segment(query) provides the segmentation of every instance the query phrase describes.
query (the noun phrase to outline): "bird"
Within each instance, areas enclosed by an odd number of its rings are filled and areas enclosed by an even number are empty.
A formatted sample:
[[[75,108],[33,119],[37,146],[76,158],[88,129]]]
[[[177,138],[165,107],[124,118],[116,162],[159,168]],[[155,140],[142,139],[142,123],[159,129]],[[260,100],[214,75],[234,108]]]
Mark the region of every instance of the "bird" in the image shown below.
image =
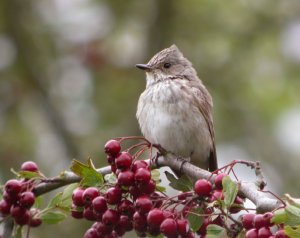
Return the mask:
[[[136,67],[145,71],[146,75],[146,88],[141,94],[138,101],[136,116],[142,133],[145,138],[153,144],[157,144],[167,151],[179,157],[189,161],[196,166],[210,171],[214,171],[218,168],[212,114],[213,102],[210,94],[198,76],[190,61],[184,57],[182,53],[174,43],[168,48],[162,50],[153,56],[147,64],[136,64]]]

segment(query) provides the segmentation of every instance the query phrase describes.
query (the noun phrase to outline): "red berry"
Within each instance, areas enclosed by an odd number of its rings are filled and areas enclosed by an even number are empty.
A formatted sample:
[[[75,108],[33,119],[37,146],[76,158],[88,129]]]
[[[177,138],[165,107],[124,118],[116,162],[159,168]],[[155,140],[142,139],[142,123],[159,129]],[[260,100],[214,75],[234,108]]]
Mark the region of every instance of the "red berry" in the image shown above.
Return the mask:
[[[15,218],[20,217],[22,217],[27,211],[26,209],[17,205],[13,205],[10,210],[10,212],[11,216]]]
[[[181,192],[178,196],[178,200],[185,200],[192,195],[191,193],[187,192]]]
[[[212,194],[210,198],[211,203],[212,202],[216,200],[224,200],[224,195],[222,191],[220,190],[215,190]]]
[[[114,156],[114,157],[118,155],[121,149],[121,147],[119,141],[114,140],[110,140],[105,144],[104,149],[106,154]]]
[[[229,175],[225,173],[222,173],[218,174],[215,178],[214,182],[215,184],[215,188],[221,190],[223,188],[222,183],[223,178],[226,176],[227,176]]]
[[[102,222],[107,226],[113,227],[114,226],[118,223],[119,219],[119,215],[117,211],[112,209],[109,209],[105,211],[102,217]]]
[[[141,214],[145,214],[149,212],[153,207],[152,201],[151,200],[148,196],[144,195],[145,196],[142,196],[136,199],[135,203],[135,207],[137,211]]]
[[[22,226],[23,225],[27,225],[29,223],[30,219],[30,212],[27,210],[25,210],[25,211],[21,216],[15,217],[15,221],[17,224]]]
[[[111,233],[105,236],[105,238],[118,238],[119,237],[117,233],[114,231],[111,232]]]
[[[156,186],[156,182],[155,181],[151,179],[149,182],[150,183],[140,183],[139,182],[138,187],[142,194],[143,193],[148,195],[152,194],[155,190]]]
[[[4,216],[9,215],[11,207],[11,204],[5,200],[1,200],[0,203],[0,215]]]
[[[125,233],[126,232],[125,227],[123,227],[119,222],[114,228],[115,233],[119,236],[117,237],[122,237]]]
[[[132,217],[134,213],[134,210],[135,212],[134,206],[132,202],[126,199],[123,200],[118,204],[118,208],[117,209],[120,214],[125,215],[129,217]]]
[[[92,227],[98,232],[99,237],[105,237],[105,235],[107,235],[112,232],[112,227],[107,226],[101,222],[98,222],[94,223]]]
[[[101,196],[97,196],[99,197],[94,198],[92,202],[92,205],[94,212],[99,214],[100,213],[104,213],[107,209],[107,204],[105,198]]]
[[[115,157],[114,157],[110,155],[108,155],[106,159],[107,159],[108,164],[113,165],[111,164],[115,164]]]
[[[257,229],[261,228],[262,227],[267,227],[266,221],[265,220],[262,214],[258,214],[256,215],[255,216],[253,222],[254,227]]]
[[[8,180],[5,184],[4,188],[8,195],[11,196],[16,196],[20,193],[22,188],[22,184],[21,181],[19,181],[15,179],[10,179],[12,180]]]
[[[271,220],[273,216],[273,213],[271,212],[266,212],[268,213],[264,213],[263,216],[266,226],[271,227],[269,226],[273,226],[273,222],[272,224]]]
[[[249,238],[259,238],[258,233],[258,231],[254,228],[252,229],[251,229],[246,232],[246,236],[244,237]]]
[[[195,238],[195,234],[191,231],[189,231],[187,235],[186,234],[185,238]],[[205,238],[204,235],[203,238]]]
[[[121,153],[116,157],[115,162],[117,169],[121,170],[122,171],[129,169],[132,163],[132,156],[127,152],[123,152]]]
[[[143,160],[138,160],[136,161],[132,164],[132,168],[131,169],[134,173],[140,168],[144,168],[148,169],[148,164]]]
[[[279,230],[275,233],[275,238],[287,238],[289,237],[285,234],[284,230],[281,229]]]
[[[116,173],[117,169],[115,164],[111,164],[111,171],[114,173]]]
[[[135,173],[135,181],[138,183],[143,183],[145,184],[149,183],[149,182],[151,178],[151,174],[149,170],[145,168],[139,168]]]
[[[129,170],[121,172],[118,175],[118,182],[117,180],[118,184],[119,184],[123,186],[130,186],[134,184],[134,173]]]
[[[143,214],[138,213],[140,212],[135,212],[133,216],[133,226],[136,231],[140,233],[142,233],[146,232],[147,228],[147,219],[145,215]]]
[[[174,213],[169,210],[163,210],[163,214],[165,219],[168,218],[174,218]]]
[[[90,187],[86,189],[83,193],[82,197],[85,205],[90,205],[92,203],[93,199],[100,195],[98,189],[94,187]]]
[[[177,224],[175,220],[171,218],[168,218],[166,219],[161,223],[160,228],[161,233],[165,235],[167,237],[172,237],[177,235]]]
[[[161,233],[160,230],[160,226],[157,226],[159,227],[149,225],[147,230],[150,235],[155,237],[159,235]]]
[[[208,180],[204,179],[200,179],[198,180],[197,180],[194,186],[194,190],[197,195],[201,197],[208,196],[209,196],[212,190],[212,186],[210,182]]]
[[[151,194],[151,198],[153,203],[153,207],[157,208],[161,207],[161,206],[163,202],[163,198],[161,196],[158,192],[155,192]]]
[[[130,186],[129,188],[129,192],[133,199],[134,200],[141,195],[141,192],[137,186]]]
[[[93,228],[91,228],[87,230],[84,235],[84,238],[99,238],[97,231]]]
[[[76,188],[73,192],[72,194],[72,198],[73,204],[77,206],[82,207],[86,204],[85,203],[83,199],[83,197],[84,189],[80,188]]]
[[[93,211],[92,207],[90,206],[88,206],[84,208],[83,213],[83,217],[87,220],[91,221],[95,221],[96,220],[96,216],[94,212]]]
[[[184,236],[182,237],[186,237],[186,236],[188,233],[190,229],[188,221],[185,219],[178,219],[177,222],[177,227],[179,235]]]
[[[128,216],[122,215],[121,214],[119,221],[118,225],[119,225],[123,227],[124,227],[125,231],[131,231],[133,229],[133,225],[131,220]]]
[[[30,227],[37,227],[41,225],[42,224],[42,220],[38,218],[32,218],[29,222]]]
[[[165,218],[162,210],[156,208],[152,210],[148,213],[147,218],[148,225],[154,227],[159,227]]]
[[[35,201],[35,196],[32,192],[28,191],[26,192],[21,193],[19,201],[19,204],[20,206],[28,209],[28,208],[32,207]]]
[[[113,205],[117,204],[121,201],[122,197],[122,192],[120,188],[116,187],[112,187],[108,189],[105,195],[107,202],[108,203]]]
[[[254,226],[253,222],[254,220],[255,214],[251,213],[248,213],[241,216],[243,217],[241,219],[243,227],[247,230],[252,229]]]
[[[258,231],[258,237],[261,238],[270,238],[268,237],[272,235],[272,232],[271,232],[269,227],[261,227]]]
[[[76,207],[72,207],[71,214],[72,217],[76,219],[80,219],[83,218],[83,211],[78,210]]]
[[[24,162],[21,166],[21,171],[37,172],[39,169],[36,163],[32,161],[28,161]]]

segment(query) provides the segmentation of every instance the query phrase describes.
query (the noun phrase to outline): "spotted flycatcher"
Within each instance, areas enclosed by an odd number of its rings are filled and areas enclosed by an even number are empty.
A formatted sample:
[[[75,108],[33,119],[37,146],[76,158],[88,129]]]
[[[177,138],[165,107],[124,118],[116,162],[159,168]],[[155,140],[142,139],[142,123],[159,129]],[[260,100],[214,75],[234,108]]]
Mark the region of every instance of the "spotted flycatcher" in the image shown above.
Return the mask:
[[[190,158],[190,162],[199,167],[213,171],[217,169],[217,163],[214,134],[212,115],[212,107],[213,105],[211,96],[199,78],[190,61],[186,59],[176,46],[172,45],[156,54],[147,64],[139,64],[135,65],[146,72],[146,88],[139,98],[136,116],[143,134],[151,143],[158,144],[168,151],[183,158]]]

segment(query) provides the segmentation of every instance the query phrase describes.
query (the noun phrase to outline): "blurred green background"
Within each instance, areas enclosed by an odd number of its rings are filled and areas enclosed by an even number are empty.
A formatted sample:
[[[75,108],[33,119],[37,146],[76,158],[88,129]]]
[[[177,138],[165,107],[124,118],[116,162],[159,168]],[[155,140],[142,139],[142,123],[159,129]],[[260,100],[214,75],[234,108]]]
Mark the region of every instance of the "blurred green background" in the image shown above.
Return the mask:
[[[83,161],[90,156],[99,167],[104,164],[103,144],[111,137],[140,134],[135,115],[137,100],[145,85],[145,75],[133,67],[137,63],[145,63],[158,51],[175,43],[192,62],[214,99],[214,120],[218,154],[221,165],[235,159],[261,160],[267,180],[271,188],[280,195],[287,192],[300,197],[299,167],[300,147],[300,0],[235,0],[229,1],[203,0],[179,0],[175,1],[159,0],[17,0],[1,0],[0,5],[0,178],[1,183],[11,177],[10,168],[18,169],[21,163],[27,160],[35,160],[46,175],[52,176],[69,167],[71,159],[75,158]],[[54,226],[43,226],[32,233],[31,237],[81,237],[90,223],[70,220]]]

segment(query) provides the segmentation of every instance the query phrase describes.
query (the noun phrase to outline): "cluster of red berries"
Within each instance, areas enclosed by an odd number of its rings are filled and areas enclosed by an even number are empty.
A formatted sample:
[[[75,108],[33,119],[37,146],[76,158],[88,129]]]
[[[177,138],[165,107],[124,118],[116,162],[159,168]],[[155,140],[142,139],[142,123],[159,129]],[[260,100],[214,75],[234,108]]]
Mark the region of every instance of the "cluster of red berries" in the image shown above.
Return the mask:
[[[140,238],[148,235],[153,236],[157,236],[161,234],[165,237],[170,238],[182,237],[183,238],[194,238],[197,234],[205,238],[207,235],[207,227],[212,224],[227,228],[227,234],[231,237],[236,237],[244,228],[246,231],[246,238],[267,237],[286,238],[283,229],[270,229],[273,224],[271,223],[272,213],[258,214],[245,214],[241,216],[242,222],[230,222],[227,218],[227,211],[222,211],[222,200],[224,200],[223,187],[222,183],[226,173],[217,174],[213,184],[209,181],[205,179],[199,179],[194,185],[194,191],[181,193],[175,197],[169,198],[164,194],[156,191],[156,183],[152,178],[150,169],[145,161],[136,160],[127,152],[121,152],[121,147],[119,141],[115,140],[109,140],[105,146],[105,152],[107,155],[107,161],[111,167],[111,171],[116,175],[116,180],[115,184],[107,184],[99,189],[95,187],[83,188],[78,188],[74,190],[72,197],[73,202],[72,209],[72,216],[75,218],[84,218],[95,222],[85,233],[84,238],[113,238],[123,236],[126,232],[134,230]],[[199,229],[195,233],[191,230],[188,218],[191,214],[195,214],[195,211],[202,211],[201,215],[204,219]],[[240,212],[243,208],[244,199],[237,195],[233,204],[228,210],[232,214]]]
[[[4,186],[3,198],[0,202],[0,217],[6,217],[10,215],[14,218],[16,224],[23,226],[24,225],[30,225],[31,227],[35,227],[39,226],[42,222],[40,219],[33,217],[38,213],[38,209],[32,208],[35,202],[35,196],[32,191],[32,183],[26,179],[22,180],[11,179],[6,182]],[[38,171],[38,166],[33,162],[29,161],[24,163],[23,163],[21,167],[21,171],[25,171],[36,172]]]
[[[248,213],[243,215],[241,220],[242,222],[243,227],[247,230],[246,234],[246,238],[288,238],[283,229],[279,229],[275,232],[272,232],[272,228],[271,230],[270,228],[275,225],[271,222],[272,216],[273,218],[273,213],[269,212],[262,214],[258,214]]]
[[[76,218],[84,218],[88,220],[96,221],[91,228],[86,231],[84,238],[115,237],[123,236],[128,231],[135,230],[139,236],[146,236],[147,233],[155,237],[161,233],[168,237],[177,237],[179,236],[192,238],[194,234],[190,231],[187,219],[179,219],[175,211],[161,209],[164,197],[160,193],[155,191],[156,187],[156,183],[151,177],[151,172],[146,162],[139,160],[134,161],[131,155],[127,152],[121,152],[121,147],[119,142],[115,140],[109,140],[105,146],[105,152],[107,155],[107,161],[111,166],[112,172],[117,176],[116,184],[104,191],[100,191],[94,187],[90,187],[86,189],[80,188],[75,189],[72,196],[73,203],[72,216]]]

